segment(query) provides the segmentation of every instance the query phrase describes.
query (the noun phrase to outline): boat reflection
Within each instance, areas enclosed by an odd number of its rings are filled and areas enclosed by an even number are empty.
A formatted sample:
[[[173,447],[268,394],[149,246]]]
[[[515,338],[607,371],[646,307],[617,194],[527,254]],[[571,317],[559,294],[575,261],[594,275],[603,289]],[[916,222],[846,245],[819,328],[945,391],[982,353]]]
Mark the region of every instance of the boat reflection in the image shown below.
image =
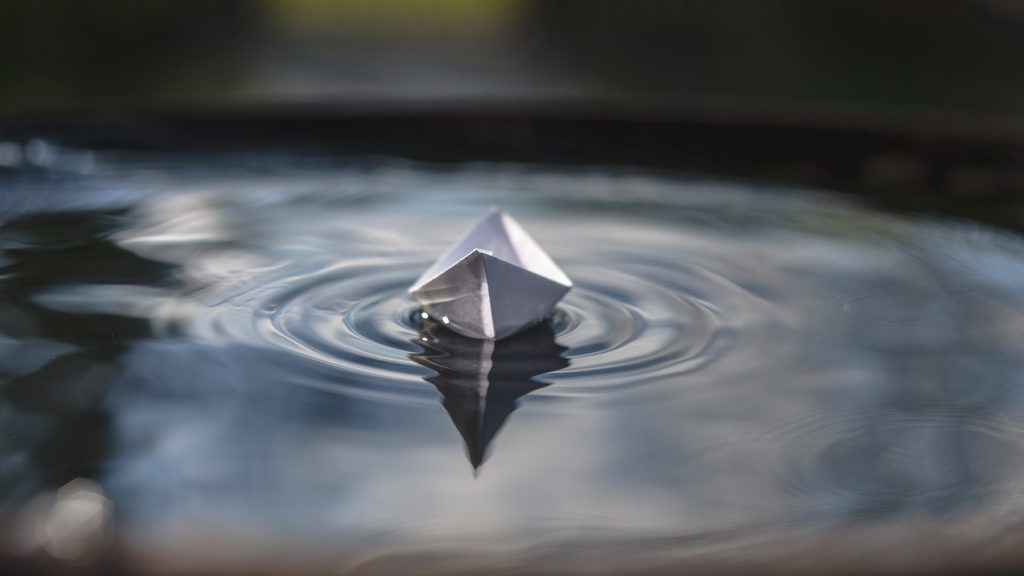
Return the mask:
[[[561,355],[567,348],[558,344],[550,325],[543,323],[516,335],[497,341],[478,340],[459,335],[431,318],[421,324],[417,343],[421,351],[410,356],[416,362],[435,371],[437,375],[426,378],[443,396],[442,403],[464,440],[467,456],[476,474],[488,455],[488,448],[505,422],[518,405],[518,398],[549,385],[535,377],[567,367],[570,361]]]

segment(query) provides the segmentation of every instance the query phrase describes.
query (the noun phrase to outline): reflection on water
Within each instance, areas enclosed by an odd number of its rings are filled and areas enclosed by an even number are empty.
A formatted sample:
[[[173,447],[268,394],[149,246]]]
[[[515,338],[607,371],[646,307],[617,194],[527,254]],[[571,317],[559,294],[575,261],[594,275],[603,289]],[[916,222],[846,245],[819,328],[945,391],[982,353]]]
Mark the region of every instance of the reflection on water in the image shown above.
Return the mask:
[[[409,356],[416,362],[436,372],[435,376],[426,378],[444,395],[443,405],[465,441],[468,459],[477,471],[487,456],[488,449],[495,436],[515,409],[519,398],[549,384],[534,379],[539,375],[565,368],[569,363],[561,354],[567,349],[557,344],[551,329],[545,322],[521,333],[495,342],[468,338],[457,334],[432,319],[426,319],[419,331],[420,338],[414,342],[422,348],[422,352]]]
[[[252,549],[271,551],[284,564],[310,570],[361,568],[385,573],[404,566],[472,571],[480,566],[579,572],[595,566],[628,571],[721,562],[723,566],[771,566],[796,554],[828,564],[928,568],[923,557],[959,562],[1019,534],[1024,487],[1024,264],[1021,238],[975,225],[885,216],[830,195],[655,175],[543,170],[516,166],[431,170],[395,164],[280,168],[99,159],[94,174],[8,173],[0,213],[0,540],[8,541],[31,504],[84,477],[94,483],[117,529],[116,548],[166,568],[253,564]],[[549,321],[517,337],[491,344],[464,339],[420,318],[405,288],[441,251],[493,204],[501,204],[531,229],[577,284]]]

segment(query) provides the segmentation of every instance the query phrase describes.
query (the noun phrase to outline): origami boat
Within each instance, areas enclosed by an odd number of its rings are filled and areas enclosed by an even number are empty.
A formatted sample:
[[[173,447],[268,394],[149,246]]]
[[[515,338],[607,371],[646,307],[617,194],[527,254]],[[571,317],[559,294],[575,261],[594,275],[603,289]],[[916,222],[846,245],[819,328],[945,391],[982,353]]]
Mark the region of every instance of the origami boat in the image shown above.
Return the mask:
[[[425,271],[409,290],[422,305],[426,313],[460,334],[478,339],[497,340],[519,332],[543,320],[573,285],[570,279],[512,217],[497,208],[491,212],[459,242]]]

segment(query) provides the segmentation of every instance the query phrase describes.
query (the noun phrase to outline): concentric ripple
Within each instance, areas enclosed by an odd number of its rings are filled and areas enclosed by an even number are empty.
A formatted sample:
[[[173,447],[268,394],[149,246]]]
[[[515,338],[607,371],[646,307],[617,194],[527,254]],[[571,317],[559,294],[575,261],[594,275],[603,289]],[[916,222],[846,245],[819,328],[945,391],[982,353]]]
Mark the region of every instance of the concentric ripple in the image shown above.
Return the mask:
[[[647,263],[615,270],[603,270],[596,264],[574,267],[574,277],[577,287],[566,299],[553,321],[559,341],[569,347],[570,367],[553,376],[555,381],[593,390],[606,386],[627,387],[669,374],[680,376],[712,362],[724,351],[727,335],[723,328],[727,311],[717,309],[715,303],[699,299],[701,284],[711,281],[707,272],[698,268]]]
[[[782,435],[790,438],[777,452],[776,475],[789,489],[806,497],[820,499],[831,507],[861,514],[884,515],[910,510],[925,510],[937,513],[950,512],[982,499],[1018,478],[1024,466],[1024,429],[1015,421],[982,413],[969,406],[939,406],[910,415],[893,409],[855,409],[812,415],[806,414],[776,430],[766,430],[761,442]]]
[[[633,567],[672,554],[738,553],[736,535],[777,537],[787,558],[802,556],[822,533],[859,548],[865,538],[912,550],[940,524],[960,530],[966,518],[995,536],[1018,534],[1024,491],[1024,388],[1020,352],[1024,347],[1024,241],[955,223],[880,214],[839,197],[674,176],[527,167],[466,166],[453,170],[384,163],[304,169],[297,164],[260,172],[167,170],[123,211],[18,217],[0,225],[0,374],[4,375],[0,412],[14,427],[0,442],[11,456],[0,474],[5,486],[59,486],[58,475],[99,472],[128,534],[163,534],[168,519],[191,536],[234,523],[285,538],[323,538],[330,553],[380,558],[408,546],[413,558],[451,558],[453,550],[506,551],[518,562],[526,551],[549,551],[562,567],[585,551],[604,550]],[[423,317],[406,289],[429,264],[494,204],[511,212],[574,280],[574,287],[543,326],[495,344],[461,338]]]
[[[487,208],[465,210],[439,230],[423,229],[424,219],[396,205],[346,204],[343,198],[324,205],[324,196],[284,190],[254,203],[242,196],[190,194],[154,198],[136,210],[135,226],[121,233],[118,240],[133,251],[181,266],[180,275],[196,288],[153,316],[174,312],[169,324],[188,335],[268,346],[310,361],[312,366],[334,370],[338,381],[363,378],[361,389],[396,398],[421,391],[428,370],[409,358],[421,350],[418,307],[406,290],[416,277]],[[570,365],[542,378],[551,385],[537,396],[576,396],[639,387],[673,378],[676,386],[726,354],[740,333],[756,335],[775,312],[775,306],[732,280],[728,264],[718,265],[706,255],[706,241],[669,221],[652,219],[639,224],[640,234],[600,251],[605,231],[615,229],[617,218],[607,224],[559,222],[525,208],[523,220],[572,278],[575,286],[547,321]],[[175,219],[162,218],[173,211]]]
[[[421,388],[426,369],[409,360],[419,350],[419,306],[407,291],[423,262],[403,257],[387,260],[336,262],[312,273],[301,267],[287,267],[246,282],[247,290],[206,300],[216,304],[202,307],[201,322],[192,321],[191,328],[215,337],[226,335],[277,347],[339,371],[373,379],[378,392],[402,393]],[[667,376],[682,376],[714,361],[726,351],[729,339],[728,310],[721,307],[731,296],[742,295],[742,290],[700,268],[645,261],[615,270],[604,269],[597,263],[570,260],[564,263],[576,286],[547,321],[571,365],[543,378],[559,385],[539,394],[594,394],[602,390],[634,387]],[[718,293],[718,300],[704,300],[706,295]]]

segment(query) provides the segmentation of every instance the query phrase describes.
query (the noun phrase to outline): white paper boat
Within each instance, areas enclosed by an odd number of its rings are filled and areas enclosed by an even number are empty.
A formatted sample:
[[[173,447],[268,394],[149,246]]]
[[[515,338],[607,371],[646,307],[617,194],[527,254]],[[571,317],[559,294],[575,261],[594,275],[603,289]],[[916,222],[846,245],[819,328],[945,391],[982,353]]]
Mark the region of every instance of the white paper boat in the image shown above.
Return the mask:
[[[479,339],[497,340],[511,335],[537,323],[548,315],[555,305],[571,288],[572,282],[533,239],[505,211],[493,210],[457,244],[432,265],[409,289],[427,313],[460,334]]]

